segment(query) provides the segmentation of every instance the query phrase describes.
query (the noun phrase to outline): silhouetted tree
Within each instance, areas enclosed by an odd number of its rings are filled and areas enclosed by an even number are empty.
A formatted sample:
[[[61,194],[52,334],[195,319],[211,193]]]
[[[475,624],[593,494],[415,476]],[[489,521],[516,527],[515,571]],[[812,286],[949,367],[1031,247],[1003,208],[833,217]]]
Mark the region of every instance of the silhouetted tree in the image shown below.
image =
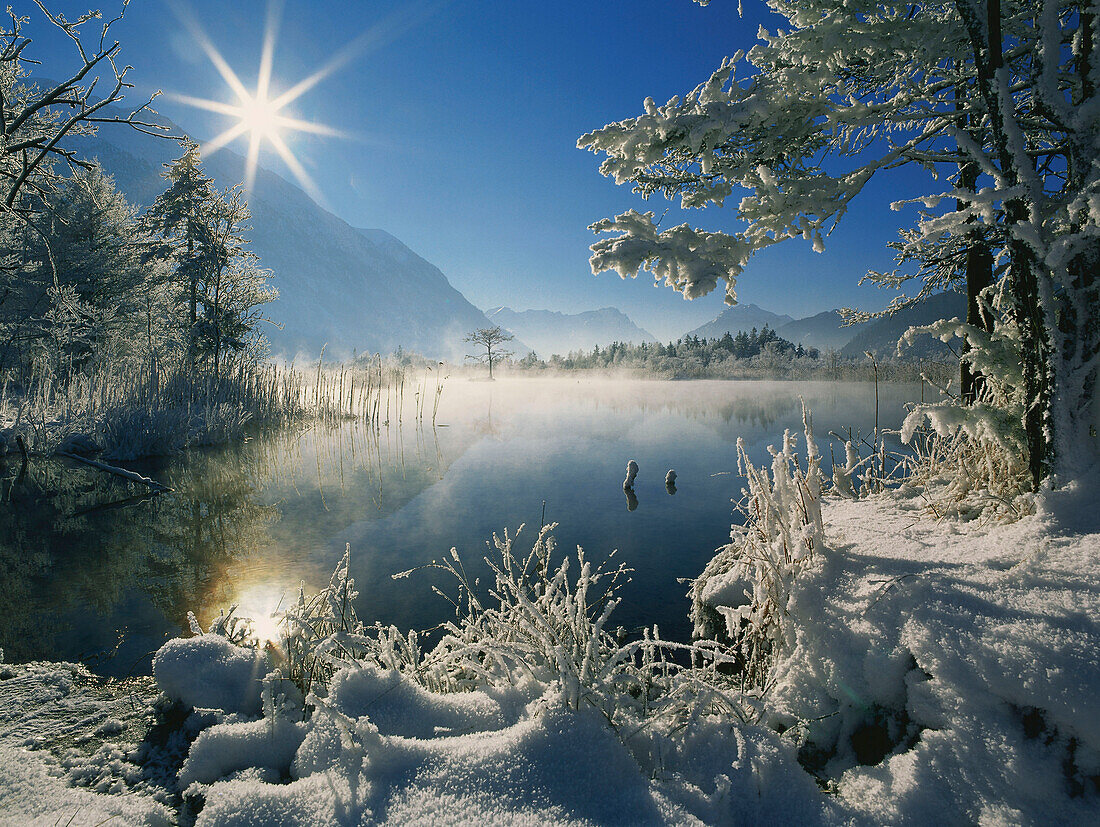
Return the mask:
[[[512,352],[504,349],[502,345],[514,339],[513,335],[504,331],[501,327],[497,326],[491,328],[477,329],[464,337],[463,341],[474,344],[480,348],[484,348],[485,352],[477,354],[468,354],[466,358],[488,365],[490,381],[493,377],[493,365],[501,359],[511,356]]]

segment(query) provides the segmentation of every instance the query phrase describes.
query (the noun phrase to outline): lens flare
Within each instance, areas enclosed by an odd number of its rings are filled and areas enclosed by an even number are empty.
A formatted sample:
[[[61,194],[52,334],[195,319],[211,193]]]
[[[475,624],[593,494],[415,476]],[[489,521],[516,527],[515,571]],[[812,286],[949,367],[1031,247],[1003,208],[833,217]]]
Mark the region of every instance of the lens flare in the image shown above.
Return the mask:
[[[268,5],[265,32],[256,88],[250,92],[212,42],[192,14],[182,5],[173,6],[174,12],[209,58],[236,98],[235,102],[230,103],[171,93],[170,97],[182,103],[227,116],[236,122],[199,148],[203,155],[212,154],[240,137],[246,137],[248,141],[245,172],[245,190],[250,193],[254,187],[259,151],[265,141],[275,149],[304,190],[318,202],[322,199],[317,187],[287,145],[282,133],[299,132],[338,137],[344,134],[331,127],[291,117],[286,112],[286,107],[316,84],[303,81],[277,97],[271,97],[270,90],[275,46],[282,3],[273,2]]]
[[[212,42],[188,8],[180,2],[171,3],[172,11],[206,54],[236,98],[234,104],[171,93],[166,95],[183,103],[234,118],[234,123],[199,149],[207,156],[241,137],[248,137],[244,187],[248,193],[253,189],[259,152],[264,141],[270,144],[305,191],[316,201],[323,203],[320,192],[286,142],[286,134],[297,132],[334,137],[348,137],[345,133],[329,126],[292,117],[286,111],[286,107],[353,60],[396,39],[448,6],[454,0],[437,0],[433,3],[411,3],[392,10],[383,18],[332,54],[331,58],[315,71],[276,96],[270,93],[275,47],[282,10],[282,0],[271,0],[267,7],[264,37],[256,89],[249,91]]]

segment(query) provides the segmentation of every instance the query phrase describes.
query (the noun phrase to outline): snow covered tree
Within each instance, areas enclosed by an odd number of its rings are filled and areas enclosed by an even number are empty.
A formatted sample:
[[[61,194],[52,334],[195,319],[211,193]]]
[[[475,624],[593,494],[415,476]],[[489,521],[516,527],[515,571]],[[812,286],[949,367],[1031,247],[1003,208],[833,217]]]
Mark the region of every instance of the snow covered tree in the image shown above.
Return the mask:
[[[158,197],[142,218],[143,226],[152,239],[148,260],[169,262],[179,299],[187,307],[185,331],[190,359],[194,358],[195,341],[198,333],[200,288],[206,274],[210,272],[213,255],[204,241],[212,239],[214,234],[208,228],[214,217],[215,204],[219,197],[213,181],[202,169],[198,146],[192,142],[186,142],[183,155],[166,165],[163,176],[169,183],[168,189]]]
[[[52,243],[64,243],[65,230],[55,219],[55,211],[68,209],[64,202],[79,171],[92,174],[96,163],[80,156],[68,141],[73,136],[94,134],[103,124],[123,124],[159,136],[165,128],[143,119],[152,98],[123,116],[105,108],[123,102],[132,85],[126,79],[129,68],[117,64],[121,44],[110,39],[111,29],[123,16],[128,0],[122,2],[119,14],[104,22],[101,12],[91,11],[69,20],[63,14],[51,12],[41,0],[32,0],[45,19],[45,25],[62,33],[76,52],[72,66],[51,65],[49,74],[66,80],[45,82],[30,73],[34,66],[31,18],[7,10],[6,23],[0,22],[0,368],[23,362],[40,331],[43,313],[58,318],[85,318],[93,307],[78,288],[76,294],[62,290]]]
[[[250,345],[263,346],[253,334],[256,323],[263,318],[259,308],[277,297],[276,291],[266,283],[270,273],[259,268],[257,256],[249,249],[246,236],[251,215],[239,187],[220,193],[202,169],[198,146],[188,141],[183,156],[168,164],[164,176],[171,184],[142,218],[143,226],[151,238],[146,259],[165,261],[171,269],[179,303],[187,308],[185,317],[188,361],[193,363],[201,357],[210,359],[215,376],[221,373],[225,355],[247,351]]]
[[[277,292],[266,282],[270,272],[259,269],[257,256],[247,247],[246,235],[250,214],[239,187],[220,196],[212,203],[207,223],[200,227],[199,237],[208,271],[203,281],[202,313],[196,334],[198,353],[212,357],[215,376],[220,374],[224,359],[230,354],[244,352],[253,340],[252,334],[257,323],[264,319],[259,307],[277,298]]]
[[[592,245],[592,271],[616,270],[625,277],[645,268],[690,299],[726,284],[726,301],[736,302],[735,282],[756,251],[798,236],[822,251],[828,234],[871,179],[906,165],[928,170],[931,188],[916,227],[903,233],[898,260],[912,268],[870,278],[896,287],[913,276],[924,280],[923,293],[974,279],[971,292],[994,315],[1000,341],[1016,348],[1020,421],[1035,483],[1057,470],[1070,477],[1096,457],[1095,394],[1100,366],[1100,144],[1094,139],[1100,106],[1100,50],[1096,35],[1097,4],[1035,0],[953,0],[892,6],[864,0],[769,0],[790,25],[776,34],[763,31],[752,51],[735,53],[695,90],[660,107],[648,98],[644,114],[584,135],[578,145],[607,154],[600,171],[644,195],[678,196],[686,209],[724,204],[739,189],[748,191],[735,207],[746,227],[732,235],[679,226],[660,231],[651,212],[630,211],[592,225],[596,232],[613,234]],[[997,364],[980,365],[992,327],[972,323],[959,328],[973,347],[967,358],[976,370],[996,370]]]
[[[499,325],[489,328],[477,329],[466,336],[463,341],[473,344],[479,348],[483,348],[485,352],[466,356],[466,358],[488,365],[489,371],[489,380],[493,379],[493,364],[514,354],[510,351],[503,348],[504,344],[514,339],[513,335],[504,331]]]
[[[65,365],[65,376],[93,361],[134,354],[140,349],[147,281],[158,271],[141,263],[134,211],[107,176],[94,167],[90,172],[79,167],[73,176],[49,183],[33,203],[33,212],[9,224],[13,232],[0,236],[0,249],[12,268],[0,276],[4,288],[0,308],[0,328],[13,346],[0,353],[0,366],[24,362],[44,346],[52,354],[48,362],[56,368]],[[50,330],[55,323],[64,326],[63,332]]]
[[[43,180],[51,180],[53,162],[62,161],[74,168],[92,169],[93,163],[81,158],[63,143],[67,135],[93,134],[100,123],[122,123],[155,134],[164,133],[164,127],[142,120],[143,113],[147,112],[153,98],[124,116],[107,114],[105,108],[122,101],[133,85],[125,80],[130,67],[121,67],[116,63],[120,49],[120,42],[109,40],[111,26],[122,19],[128,0],[124,0],[118,15],[102,24],[92,36],[87,35],[88,25],[103,18],[100,11],[88,11],[70,22],[63,14],[50,12],[41,0],[33,0],[48,22],[70,38],[78,60],[63,82],[36,83],[29,79],[28,66],[33,63],[26,53],[32,41],[24,34],[30,18],[17,15],[8,7],[8,23],[0,26],[0,182],[0,203],[6,211],[17,210],[20,193],[25,189],[42,194]],[[99,85],[100,77],[109,78],[105,84]]]
[[[80,299],[99,314],[107,314],[115,321],[100,332],[110,339],[96,342],[92,350],[128,348],[137,339],[142,311],[141,303],[147,273],[141,265],[139,250],[134,241],[136,230],[135,210],[115,187],[112,179],[94,167],[91,171],[80,170],[62,183],[48,205],[48,235],[58,281],[61,286],[71,286]]]

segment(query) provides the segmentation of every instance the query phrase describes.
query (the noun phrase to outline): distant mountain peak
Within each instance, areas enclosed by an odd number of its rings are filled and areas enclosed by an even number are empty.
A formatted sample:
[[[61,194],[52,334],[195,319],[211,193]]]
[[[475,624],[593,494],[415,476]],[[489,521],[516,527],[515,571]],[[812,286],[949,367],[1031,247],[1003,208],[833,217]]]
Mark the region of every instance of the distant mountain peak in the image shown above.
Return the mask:
[[[516,311],[504,305],[486,310],[485,315],[493,323],[506,328],[543,357],[575,351],[588,351],[597,346],[602,347],[616,341],[637,343],[657,341],[654,336],[635,324],[627,315],[617,308],[607,307],[575,313],[538,309]]]
[[[741,303],[726,308],[713,320],[687,333],[688,336],[697,336],[701,338],[720,338],[728,332],[733,336],[742,331],[749,332],[754,328],[761,329],[766,326],[774,330],[794,320],[791,316],[777,314],[750,303]]]

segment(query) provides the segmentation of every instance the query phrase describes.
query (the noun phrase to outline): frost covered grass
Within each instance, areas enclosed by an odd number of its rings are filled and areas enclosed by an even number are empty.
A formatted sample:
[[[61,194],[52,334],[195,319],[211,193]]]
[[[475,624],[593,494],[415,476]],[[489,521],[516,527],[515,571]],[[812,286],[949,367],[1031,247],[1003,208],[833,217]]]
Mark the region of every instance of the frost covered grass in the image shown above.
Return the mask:
[[[813,783],[793,763],[783,766],[780,737],[759,724],[759,696],[742,693],[728,674],[735,654],[711,640],[692,645],[663,642],[654,628],[632,642],[607,628],[628,570],[620,565],[593,566],[582,553],[558,558],[550,524],[520,551],[521,532],[493,537],[487,561],[494,581],[486,589],[468,575],[457,553],[433,565],[456,578],[455,620],[444,624],[440,641],[428,649],[416,634],[361,623],[351,610],[355,594],[346,553],[327,588],[312,597],[303,594],[283,617],[283,637],[277,646],[244,645],[248,625],[223,616],[207,633],[170,642],[158,652],[153,671],[166,695],[191,707],[220,709],[221,721],[198,735],[179,774],[180,791],[200,809],[199,823],[253,823],[276,817],[299,823],[373,823],[418,818],[446,823],[547,818],[557,823],[673,823],[713,821],[729,806],[755,820],[771,808],[795,816],[814,794]],[[732,779],[714,770],[718,767],[769,768],[785,787],[751,795],[752,770]],[[692,783],[661,783],[687,772]]]
[[[454,584],[441,590],[455,616],[429,635],[363,623],[356,615],[352,556],[346,551],[325,590],[298,598],[282,616],[278,641],[256,641],[252,624],[232,611],[160,649],[154,675],[180,728],[169,796],[200,824],[457,823],[984,823],[995,824],[1088,823],[1100,807],[1100,713],[1092,690],[1100,680],[1100,535],[1086,483],[1017,497],[1033,505],[1013,521],[934,513],[919,479],[890,480],[905,464],[885,465],[882,446],[864,458],[850,445],[829,486],[807,411],[800,436],[786,433],[765,467],[754,466],[739,446],[745,489],[739,506],[745,519],[691,588],[697,641],[665,642],[654,628],[631,640],[614,628],[614,613],[630,571],[612,557],[598,566],[582,551],[563,556],[554,545],[553,526],[492,537],[483,568],[473,569],[454,552],[430,565]],[[990,502],[979,515],[1002,515]]]
[[[529,547],[521,553],[517,544],[524,530],[493,537],[485,560],[494,582],[487,590],[469,576],[457,552],[426,567],[443,570],[453,577],[458,591],[453,597],[433,588],[453,605],[456,619],[443,622],[439,642],[428,648],[419,634],[378,625],[367,627],[354,615],[354,582],[348,575],[350,551],[346,551],[327,588],[309,598],[300,592],[296,606],[284,614],[279,659],[280,672],[295,684],[303,696],[320,696],[338,671],[366,663],[398,674],[433,693],[460,693],[488,689],[513,693],[529,686],[553,687],[558,703],[569,709],[591,708],[599,712],[617,732],[649,728],[660,718],[681,718],[692,705],[717,703],[741,717],[751,715],[751,698],[732,691],[732,682],[715,667],[733,662],[732,652],[709,640],[693,646],[660,640],[659,629],[647,629],[639,640],[626,641],[621,630],[609,631],[608,623],[619,602],[618,591],[630,574],[624,565],[612,565],[613,557],[595,567],[580,548],[574,557],[557,557],[553,531],[556,524],[543,525]],[[681,650],[696,657],[697,667],[687,668],[673,655]],[[397,579],[412,576],[417,569],[394,574]]]
[[[811,562],[814,554],[824,543],[821,503],[824,479],[820,467],[821,459],[813,433],[811,414],[803,407],[805,451],[804,467],[797,454],[797,437],[785,431],[781,450],[768,446],[773,459],[771,469],[755,466],[748,458],[743,440],[737,440],[739,470],[748,483],[736,508],[745,521],[732,526],[731,543],[719,549],[702,574],[693,583],[691,593],[694,636],[700,639],[718,639],[732,644],[738,651],[737,673],[745,686],[767,687],[771,665],[790,644],[793,634],[787,608],[796,578]]]
[[[307,419],[329,423],[351,419],[377,423],[384,412],[388,419],[390,402],[401,408],[406,378],[378,357],[352,365],[324,365],[323,358],[307,370],[273,364],[242,361],[222,368],[217,375],[205,370],[148,361],[140,365],[103,366],[88,372],[60,373],[39,362],[21,382],[8,377],[0,385],[0,450],[15,452],[17,434],[29,451],[46,455],[60,449],[82,453],[100,451],[109,458],[121,459],[168,454],[191,447],[224,443],[241,438],[250,426],[282,426]],[[442,382],[435,388],[437,410]]]

